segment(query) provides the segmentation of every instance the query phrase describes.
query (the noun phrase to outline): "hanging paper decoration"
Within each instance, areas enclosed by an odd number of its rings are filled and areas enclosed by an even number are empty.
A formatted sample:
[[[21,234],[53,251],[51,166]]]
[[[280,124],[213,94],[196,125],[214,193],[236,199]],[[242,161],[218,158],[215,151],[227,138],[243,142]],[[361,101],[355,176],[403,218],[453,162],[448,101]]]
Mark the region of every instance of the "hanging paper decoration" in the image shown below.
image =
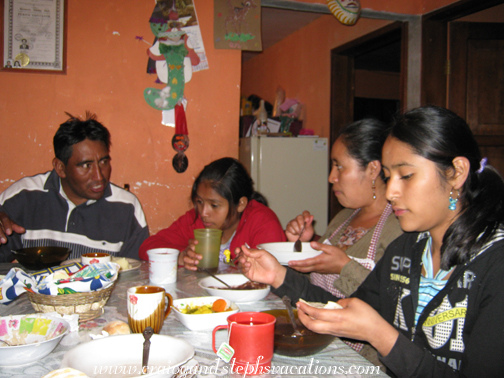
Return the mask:
[[[157,0],[149,22],[151,30],[155,38],[154,43],[147,51],[149,58],[147,72],[157,74],[156,83],[165,84],[163,88],[148,88],[144,90],[144,98],[150,106],[162,112],[162,124],[171,126],[175,125],[175,133],[172,139],[172,146],[177,152],[171,163],[178,174],[187,170],[188,160],[184,153],[189,145],[185,108],[187,101],[184,96],[185,84],[190,81],[194,67],[195,71],[208,68],[208,64],[204,50],[195,10],[192,0]],[[138,36],[135,38],[151,45],[143,37]],[[198,53],[192,48],[196,45]]]
[[[333,14],[342,24],[347,25],[354,25],[357,21],[360,15],[361,6],[359,0],[327,0],[328,7]]]
[[[261,0],[214,0],[214,47],[217,49],[236,49],[254,51],[262,51],[261,30]]]
[[[184,152],[189,146],[189,142],[187,125],[185,113],[184,106],[178,103],[175,107],[175,133],[172,139],[172,146],[177,153],[172,160],[172,164],[176,172],[181,173],[187,169],[188,165],[188,160]]]
[[[175,0],[173,0],[168,12],[166,8],[167,3],[160,1],[156,3],[153,13],[150,19],[150,24],[151,30],[156,38],[156,42],[147,52],[149,56],[155,63],[156,71],[159,81],[167,85],[162,89],[152,88],[145,89],[144,93],[144,97],[148,104],[158,110],[172,110],[183,98],[185,85],[191,78],[192,74],[192,70],[191,66],[199,64],[199,58],[192,48],[188,47],[188,36],[181,28],[182,24],[179,21]]]

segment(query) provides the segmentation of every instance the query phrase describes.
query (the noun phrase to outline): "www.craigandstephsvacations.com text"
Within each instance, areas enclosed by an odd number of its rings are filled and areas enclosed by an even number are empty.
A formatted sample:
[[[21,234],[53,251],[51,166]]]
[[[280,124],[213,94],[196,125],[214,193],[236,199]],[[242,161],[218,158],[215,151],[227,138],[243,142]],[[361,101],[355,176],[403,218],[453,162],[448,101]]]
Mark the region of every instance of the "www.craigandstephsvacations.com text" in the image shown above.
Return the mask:
[[[177,367],[157,366],[149,366],[144,374],[159,373],[164,373],[179,374],[179,376],[187,376],[195,374],[202,375],[207,375],[212,374],[220,376],[230,373],[247,375],[251,374],[258,375],[264,374],[277,375],[298,375],[302,376],[307,375],[335,375],[358,374],[377,375],[381,372],[378,366],[363,366],[355,365],[348,367],[334,365],[332,366],[318,365],[319,361],[312,358],[307,365],[284,365],[260,366],[260,356],[257,362],[253,364],[239,365],[235,364],[235,359],[232,359],[228,364],[222,364],[222,359],[216,358],[215,364],[208,366],[199,366],[199,365],[188,367],[181,366]],[[142,374],[141,367],[137,366],[104,366],[95,366],[93,372],[96,376],[103,375],[119,375],[133,376]]]

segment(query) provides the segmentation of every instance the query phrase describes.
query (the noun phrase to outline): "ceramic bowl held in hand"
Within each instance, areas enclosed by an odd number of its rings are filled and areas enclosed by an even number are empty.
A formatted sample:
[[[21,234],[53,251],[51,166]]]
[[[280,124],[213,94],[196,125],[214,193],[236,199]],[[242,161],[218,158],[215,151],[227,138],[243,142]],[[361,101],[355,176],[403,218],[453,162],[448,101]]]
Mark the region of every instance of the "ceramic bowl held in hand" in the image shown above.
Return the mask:
[[[48,268],[59,265],[62,262],[67,259],[71,252],[71,250],[63,247],[50,246],[48,247],[36,247],[24,248],[13,251],[15,257],[20,264],[27,269],[32,270],[39,270]]]
[[[254,283],[257,287],[261,284],[262,288],[256,289],[233,289],[235,287],[249,283],[252,284],[243,274],[221,274],[216,276],[233,288],[231,289],[227,288],[224,284],[212,277],[207,277],[199,281],[199,286],[205,289],[210,295],[222,297],[236,303],[253,302],[258,301],[266,297],[270,291],[270,286],[262,284]]]
[[[271,254],[278,260],[280,264],[284,265],[288,265],[288,262],[292,260],[302,260],[310,258],[317,256],[323,252],[315,250],[311,247],[309,242],[302,242],[302,252],[293,252],[294,242],[274,242],[272,243],[267,243],[259,244],[258,247],[259,249],[263,249],[267,251]]]
[[[207,330],[211,330],[219,325],[225,325],[228,316],[238,312],[240,308],[234,303],[221,297],[213,296],[209,296],[207,297],[200,297],[177,299],[172,302],[173,313],[177,319],[189,329],[194,331]],[[226,302],[225,311],[220,311],[222,308],[217,309],[221,312],[214,312],[208,313],[215,301],[220,300]],[[192,313],[195,309],[197,313]]]
[[[287,356],[307,356],[317,353],[327,347],[336,338],[333,335],[319,334],[313,332],[305,327],[297,318],[297,310],[293,310],[296,318],[296,322],[301,335],[294,334],[294,330],[288,316],[287,310],[283,309],[275,310],[262,311],[276,317],[274,340],[274,353]]]
[[[8,342],[10,346],[0,343],[0,366],[10,366],[25,365],[33,363],[46,356],[54,350],[60,341],[69,331],[70,326],[65,320],[55,317],[43,314],[29,314],[27,315],[15,315],[0,317],[0,340]]]

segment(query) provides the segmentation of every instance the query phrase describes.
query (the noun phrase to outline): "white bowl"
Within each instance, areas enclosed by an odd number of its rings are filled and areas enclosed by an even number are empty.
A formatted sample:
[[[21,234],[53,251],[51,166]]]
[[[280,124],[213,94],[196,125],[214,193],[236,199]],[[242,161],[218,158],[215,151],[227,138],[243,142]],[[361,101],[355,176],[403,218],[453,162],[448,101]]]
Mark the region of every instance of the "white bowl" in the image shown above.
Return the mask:
[[[231,301],[221,297],[215,296],[209,296],[207,297],[201,297],[177,299],[173,301],[172,308],[176,318],[189,329],[194,331],[205,330],[212,330],[219,325],[227,325],[227,317],[232,314],[236,313],[240,310],[238,306]],[[227,308],[231,308],[232,310],[218,313],[200,314],[185,314],[178,310],[188,307],[192,307],[213,304],[218,299],[224,299],[227,304]]]
[[[311,247],[309,242],[302,242],[302,252],[293,252],[294,242],[275,242],[273,243],[264,243],[257,246],[260,249],[264,249],[270,253],[278,260],[280,264],[284,265],[288,265],[288,262],[292,260],[302,260],[310,258],[317,256],[323,252],[315,250]]]
[[[46,356],[53,351],[60,341],[69,331],[70,327],[67,321],[60,318],[44,314],[30,314],[26,315],[13,315],[0,317],[0,340],[5,340],[14,346],[7,346],[3,343],[0,343],[0,366],[13,366],[30,364]],[[22,338],[27,345],[13,345],[20,343],[15,339],[21,334],[23,334]],[[23,336],[26,330],[28,335]]]
[[[206,290],[211,296],[219,296],[234,302],[236,303],[253,302],[258,301],[266,297],[270,291],[270,287],[268,285],[265,289],[247,290],[234,290],[226,288],[227,287],[214,278],[210,276],[199,281],[199,286]],[[238,286],[248,281],[248,278],[241,274],[221,274],[216,276],[231,286]]]
[[[78,370],[91,377],[105,377],[112,376],[117,378],[124,377],[140,377],[144,378],[161,377],[170,377],[177,372],[177,367],[189,361],[194,356],[194,349],[187,341],[170,336],[154,334],[150,339],[151,344],[148,362],[148,374],[141,376],[141,370],[144,338],[142,334],[130,334],[128,335],[116,335],[93,340],[79,345],[69,351],[65,354],[61,363],[61,368],[68,367]]]

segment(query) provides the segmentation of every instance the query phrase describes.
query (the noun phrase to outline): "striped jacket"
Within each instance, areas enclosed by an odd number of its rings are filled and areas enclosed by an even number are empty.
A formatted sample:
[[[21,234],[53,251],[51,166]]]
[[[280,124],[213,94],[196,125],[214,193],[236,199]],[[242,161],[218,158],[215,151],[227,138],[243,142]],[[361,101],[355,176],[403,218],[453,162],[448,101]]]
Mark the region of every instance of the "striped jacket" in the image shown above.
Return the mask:
[[[76,258],[85,253],[92,252],[107,252],[114,256],[138,258],[138,250],[143,241],[149,236],[148,226],[140,203],[135,195],[113,184],[109,184],[103,197],[98,200],[90,200],[76,207],[68,198],[61,187],[59,177],[54,170],[45,173],[23,178],[13,184],[0,195],[0,211],[6,212],[12,220],[26,229],[24,235],[14,234],[8,237],[8,243],[0,246],[0,262],[8,262],[14,259],[11,250],[25,247],[46,246],[63,246],[72,249],[71,258]]]

